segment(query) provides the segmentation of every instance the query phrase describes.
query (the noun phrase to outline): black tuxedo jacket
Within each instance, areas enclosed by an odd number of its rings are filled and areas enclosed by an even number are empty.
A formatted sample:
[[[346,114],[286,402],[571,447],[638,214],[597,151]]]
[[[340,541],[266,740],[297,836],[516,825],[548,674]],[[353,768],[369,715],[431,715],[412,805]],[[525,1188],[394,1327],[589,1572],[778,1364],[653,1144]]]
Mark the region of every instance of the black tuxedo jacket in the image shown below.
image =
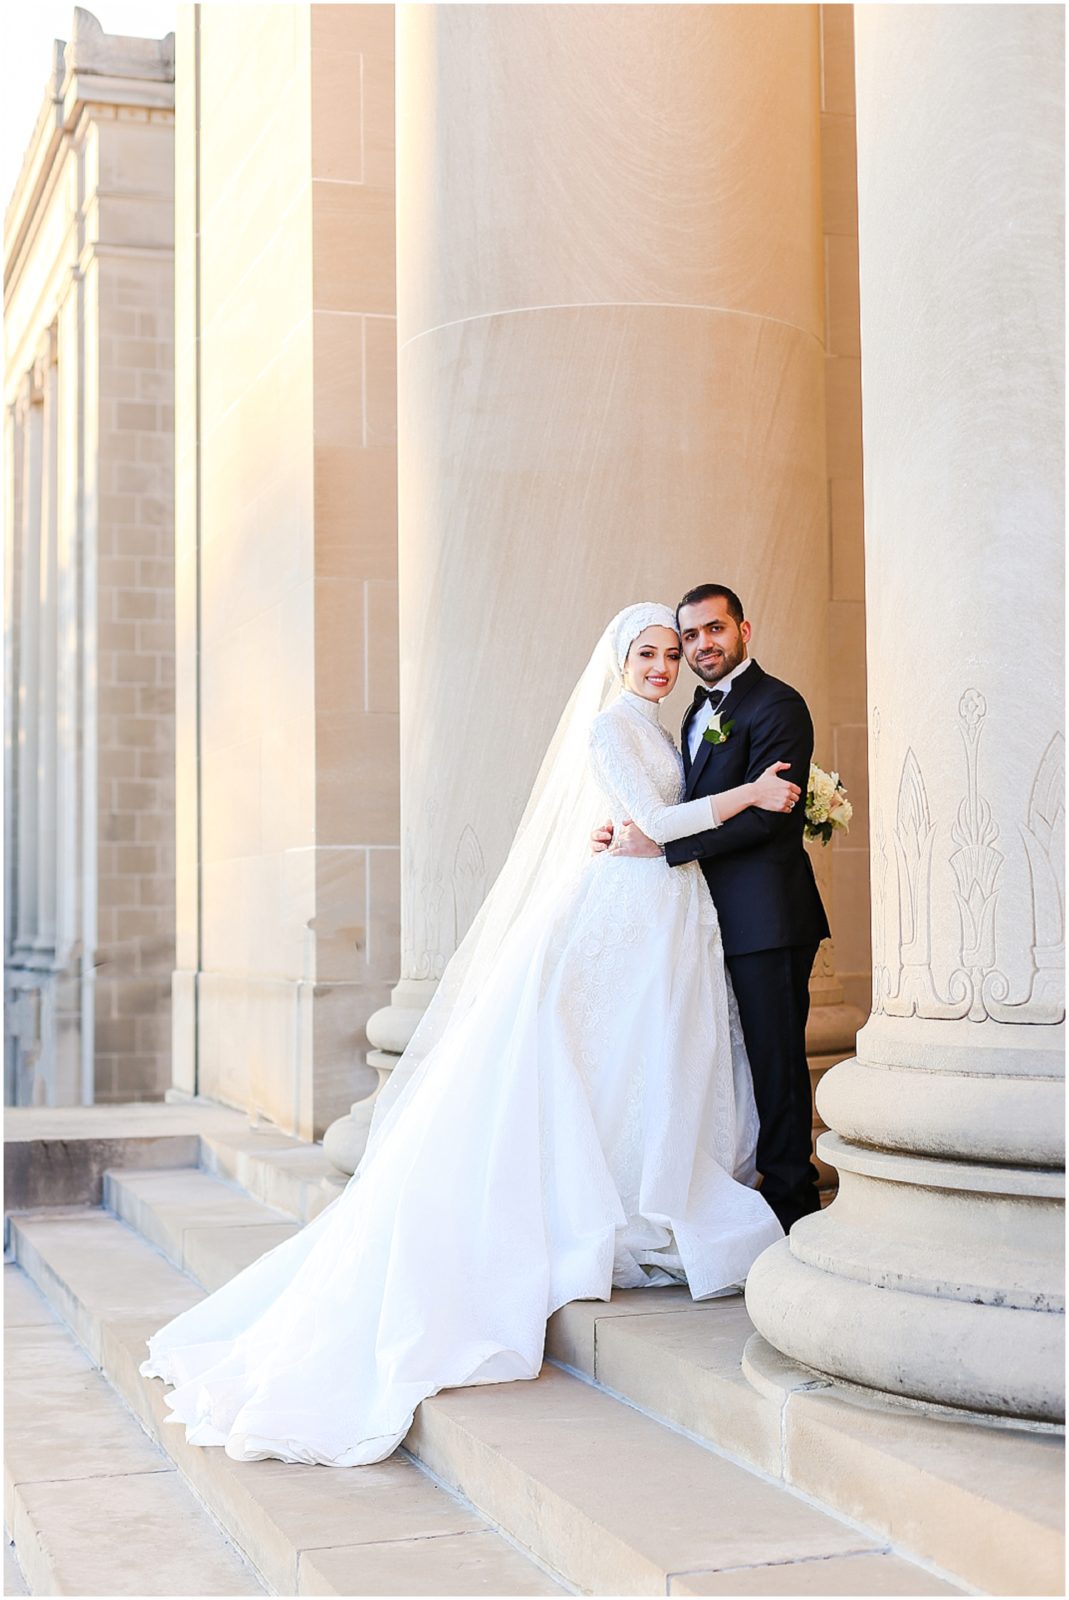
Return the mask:
[[[813,724],[803,697],[787,684],[766,674],[755,660],[733,682],[719,710],[722,723],[734,723],[725,742],[715,745],[703,738],[694,761],[690,762],[688,732],[693,704],[683,721],[682,740],[687,799],[716,794],[757,778],[773,761],[790,762],[781,775],[800,786],[803,798],[791,813],[776,813],[749,808],[718,827],[666,844],[665,855],[672,866],[698,860],[717,908],[726,956],[796,945],[816,944],[830,932],[804,842],[804,801],[813,749]]]

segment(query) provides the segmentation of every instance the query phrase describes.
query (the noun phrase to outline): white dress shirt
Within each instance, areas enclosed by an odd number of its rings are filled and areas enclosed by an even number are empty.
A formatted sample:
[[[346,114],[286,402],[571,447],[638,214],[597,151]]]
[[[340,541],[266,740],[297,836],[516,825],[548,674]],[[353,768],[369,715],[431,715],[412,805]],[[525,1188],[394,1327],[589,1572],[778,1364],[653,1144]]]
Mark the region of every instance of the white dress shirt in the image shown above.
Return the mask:
[[[706,699],[691,720],[688,729],[688,745],[691,764],[696,758],[702,737],[707,728],[714,713]],[[722,679],[711,685],[705,686],[712,690],[725,690],[725,698],[735,680],[750,666],[752,658],[747,657]],[[720,707],[725,703],[721,700]]]

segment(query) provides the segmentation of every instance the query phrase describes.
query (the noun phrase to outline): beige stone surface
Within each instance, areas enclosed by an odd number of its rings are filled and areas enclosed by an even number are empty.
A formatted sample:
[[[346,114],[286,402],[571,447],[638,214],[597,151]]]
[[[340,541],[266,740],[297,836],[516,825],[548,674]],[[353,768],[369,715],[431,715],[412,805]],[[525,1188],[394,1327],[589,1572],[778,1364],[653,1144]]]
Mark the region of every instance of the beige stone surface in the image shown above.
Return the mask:
[[[324,1187],[324,1179],[330,1175],[337,1177],[321,1146],[302,1143],[268,1128],[202,1139],[202,1165],[207,1169],[236,1180],[249,1193],[266,1204],[304,1221],[311,1220],[337,1191],[332,1185],[328,1194]]]
[[[819,728],[815,756],[819,763],[840,772],[855,807],[849,835],[838,837],[821,857],[819,880],[835,939],[830,959],[844,1000],[867,1013],[871,988],[867,859],[852,853],[865,850],[867,746],[843,740],[849,729],[866,731],[861,395],[856,366],[860,348],[856,176],[854,163],[855,115],[852,7],[834,4],[821,7],[822,205],[824,264],[826,376],[826,447],[831,571],[828,646],[830,736],[826,748]]]
[[[821,107],[824,112],[850,115],[854,113],[853,8],[849,5],[835,3],[821,6],[821,82],[822,88]]]
[[[496,1534],[472,1532],[408,1540],[393,1540],[387,1547],[373,1542],[356,1548],[327,1549],[302,1553],[296,1592],[301,1595],[506,1595],[546,1595],[572,1592],[552,1579]]]
[[[233,1110],[204,1100],[196,1103],[152,1103],[134,1102],[117,1105],[44,1108],[4,1108],[4,1145],[26,1142],[128,1141],[151,1136],[177,1138],[233,1134],[248,1128],[247,1118]]]
[[[969,1592],[889,1553],[864,1553],[856,1555],[733,1569],[729,1571],[672,1575],[668,1590],[669,1595],[721,1596],[764,1595],[796,1596],[801,1595],[918,1595],[964,1594]]]
[[[360,1565],[359,1545],[373,1545],[375,1581],[385,1586],[368,1592],[405,1593],[421,1567],[417,1545],[450,1535],[477,1536],[481,1542],[467,1571],[509,1576],[524,1593],[552,1593],[558,1590],[467,1506],[441,1489],[403,1455],[359,1470],[294,1467],[278,1462],[235,1463],[221,1450],[187,1445],[182,1428],[163,1425],[169,1414],[161,1381],[143,1379],[138,1371],[148,1336],[174,1313],[201,1297],[199,1289],[116,1219],[96,1213],[93,1233],[82,1233],[73,1252],[66,1219],[44,1218],[34,1230],[38,1247],[29,1264],[57,1308],[102,1363],[104,1373],[148,1431],[149,1440],[123,1410],[126,1423],[150,1449],[160,1445],[200,1501],[277,1593],[296,1594],[302,1551],[328,1550],[335,1570],[355,1571]],[[466,1570],[462,1554],[446,1564],[446,1573]],[[52,1329],[26,1328],[25,1338],[39,1338]],[[123,1267],[121,1292],[117,1283],[116,1263]],[[176,1474],[155,1472],[153,1476],[173,1480]]]
[[[881,713],[873,823],[885,845],[873,868],[886,913],[877,919],[874,958],[892,998],[903,967],[915,966],[921,1016],[959,1014],[948,985],[959,966],[989,991],[964,1006],[976,1031],[994,1023],[1054,1021],[1054,1013],[1027,1006],[1034,944],[1059,943],[1058,912],[1046,934],[1035,928],[1029,880],[1044,902],[1043,843],[1030,861],[1020,830],[1038,830],[1045,758],[1056,783],[1062,728],[1062,401],[1059,346],[1063,309],[1060,210],[1063,168],[1060,14],[1038,6],[977,13],[875,7],[858,11],[859,151],[863,229],[861,253],[867,495],[879,508],[868,529],[870,699]],[[985,627],[984,580],[997,570],[1002,603],[1027,617],[1030,691],[1023,706],[990,655]],[[913,956],[893,858],[911,808],[936,830],[928,884],[918,884],[918,953]],[[899,125],[888,109],[907,74],[939,120],[952,161],[932,169],[925,115]],[[965,836],[961,848],[976,849],[976,880],[957,882],[950,831],[963,798],[991,810],[991,837]],[[901,608],[908,605],[927,644],[903,662],[893,641]],[[956,894],[973,897],[975,918],[991,921],[990,935],[975,942],[957,914]],[[975,740],[975,777],[970,777],[965,735]],[[921,564],[927,581],[917,590],[911,577]],[[904,304],[902,283],[919,286]]]
[[[5,1329],[16,1329],[52,1325],[55,1320],[46,1303],[21,1270],[12,1264],[3,1266],[3,1324]]]
[[[273,1211],[235,1187],[196,1169],[154,1172],[109,1172],[104,1186],[104,1204],[209,1290],[217,1287],[257,1257],[297,1231],[298,1224],[280,1212]]]
[[[66,1332],[58,1329],[59,1339],[36,1342],[36,1366],[23,1361],[5,1375],[5,1474],[11,1485],[103,1478],[130,1473],[154,1473],[168,1470],[168,1462],[134,1422],[105,1379],[94,1370]],[[18,1341],[18,1353],[26,1358],[32,1351],[26,1340]],[[63,1344],[72,1349],[71,1359],[66,1359]],[[80,1359],[84,1370],[76,1369]]]
[[[549,1318],[547,1325],[546,1354],[551,1359],[573,1367],[591,1377],[595,1376],[595,1342],[598,1323],[608,1317],[689,1312],[696,1306],[685,1287],[665,1287],[635,1290],[614,1289],[610,1301],[579,1300],[566,1303]]]
[[[890,1410],[835,1392],[824,1391],[792,1396],[786,1418],[787,1479],[819,1499],[831,1494],[842,1512],[882,1531],[902,1548],[923,1550],[927,1558],[986,1592],[1000,1594],[1059,1594],[1064,1580],[1064,1442],[1060,1437]]]
[[[5,1203],[9,1209],[22,1210],[44,1205],[100,1203],[104,1171],[116,1166],[154,1168],[196,1164],[201,1147],[201,1134],[230,1128],[235,1121],[243,1129],[247,1123],[234,1112],[204,1103],[187,1107],[144,1103],[70,1108],[10,1108],[5,1115]]]
[[[854,118],[850,115],[826,112],[821,115],[822,190],[824,227],[826,233],[849,237],[857,235],[856,139]],[[845,89],[845,73],[840,73],[840,82]]]
[[[759,1261],[746,1290],[755,1326],[795,1360],[879,1390],[1006,1417],[1051,1423],[1064,1419],[1063,1214],[1064,882],[1059,839],[1064,826],[1063,477],[1063,16],[1044,7],[992,9],[857,7],[856,38],[868,696],[871,708],[874,1014],[857,1039],[857,1056],[832,1069],[820,1084],[821,1112],[838,1137],[823,1144],[843,1176],[839,1199]],[[1029,692],[1023,700],[993,661],[988,627],[990,574],[996,572],[1000,605],[1027,619]],[[842,645],[859,625],[859,602],[834,601]],[[853,359],[837,357],[836,405],[848,404]],[[845,723],[865,720],[846,692],[837,703]],[[845,888],[862,865],[853,851],[840,860]],[[916,648],[902,651],[902,616],[908,615]],[[946,159],[931,163],[933,128]]]
[[[660,1593],[669,1574],[827,1559],[851,1551],[883,1552],[898,1532],[866,1537],[796,1497],[550,1366],[537,1382],[445,1392],[425,1404],[406,1443],[524,1545],[594,1592],[649,1592],[650,1574],[661,1563]],[[94,1235],[83,1231],[77,1254],[70,1251],[70,1218],[39,1219],[32,1267],[65,1315],[80,1306],[82,1337],[100,1353],[104,1372],[237,1544],[273,1565],[263,1571],[279,1592],[292,1592],[301,1549],[332,1552],[338,1571],[359,1571],[361,1554],[341,1554],[340,1546],[372,1545],[382,1593],[407,1592],[420,1556],[412,1541],[485,1532],[484,1523],[443,1523],[440,1492],[399,1456],[360,1472],[231,1462],[222,1451],[189,1447],[180,1428],[163,1427],[165,1386],[139,1376],[145,1340],[173,1310],[177,1284],[189,1303],[199,1292],[123,1225],[103,1216]],[[880,1410],[860,1435],[849,1403],[840,1438],[838,1415],[826,1417],[824,1434],[802,1441],[793,1464],[802,1493],[824,1495],[848,1516],[855,1483],[877,1483],[888,1460],[895,1528],[909,1529],[927,1560],[946,1550],[940,1519],[949,1506],[962,1541],[977,1516],[992,1530],[981,1543],[1009,1542],[1019,1551],[1033,1546],[1020,1487],[1034,1467],[1048,1471],[1053,1460],[1028,1462],[1017,1447],[1022,1436],[981,1430],[985,1448],[992,1438],[999,1471],[972,1490],[978,1449],[974,1431],[902,1431],[902,1418]],[[689,1296],[649,1290],[647,1304],[674,1304],[678,1309],[643,1312],[639,1293],[620,1296],[620,1304],[578,1303],[583,1313],[601,1313],[615,1340],[641,1339],[659,1324],[666,1337],[703,1317],[738,1316],[734,1302],[687,1308]],[[98,1287],[113,1274],[115,1237],[122,1236],[127,1282],[143,1285],[140,1307],[106,1308]],[[803,1396],[789,1374],[767,1380],[762,1391],[773,1408],[794,1407]],[[842,1455],[842,1472],[827,1471],[818,1490],[804,1474]],[[372,1509],[390,1483],[388,1535]],[[577,1548],[582,1571],[608,1574],[587,1584],[567,1566]],[[22,1330],[29,1340],[55,1331],[37,1326]],[[1039,1517],[1039,1560],[1049,1532]],[[619,1590],[624,1571],[642,1588]],[[394,1580],[379,1560],[398,1560]],[[309,1527],[324,1544],[303,1541]],[[649,1367],[661,1359],[651,1342]],[[998,1485],[1011,1484],[1005,1504]],[[360,1500],[356,1479],[369,1490]]]
[[[599,1320],[597,1331],[596,1375],[598,1382],[642,1409],[708,1441],[774,1477],[783,1474],[779,1408],[749,1385],[741,1369],[741,1352],[753,1329],[740,1296],[681,1314],[637,1316]]]
[[[99,1212],[87,1212],[81,1215],[22,1217],[11,1220],[15,1258],[48,1297],[51,1304],[98,1363],[101,1355],[102,1319],[138,1315],[148,1299],[164,1322],[201,1298],[199,1290],[121,1224]]]
[[[187,398],[202,384],[200,435],[183,435],[192,476],[180,481],[178,561],[185,559],[185,650],[200,659],[200,749],[197,745],[197,700],[187,673],[179,738],[191,771],[200,770],[201,850],[195,786],[181,785],[178,819],[187,971],[201,948],[199,1090],[311,1137],[370,1085],[362,1060],[364,1020],[386,998],[385,979],[368,957],[373,940],[383,964],[397,938],[393,894],[381,916],[370,881],[371,852],[397,846],[397,716],[388,692],[368,693],[368,676],[396,675],[395,646],[378,585],[395,582],[392,7],[256,7],[245,18],[204,13],[195,50],[192,29],[179,29],[179,65],[201,78],[199,98],[180,103],[179,152],[200,183],[179,193],[179,226],[198,243],[185,268],[200,297],[184,309],[191,336],[181,348],[179,381]],[[200,637],[189,577],[200,561]],[[177,1052],[185,1063],[194,1054],[185,1038]]]
[[[303,1552],[331,1551],[334,1563],[359,1566],[362,1545],[397,1544],[402,1576],[411,1573],[411,1561],[402,1547],[408,1540],[427,1540],[445,1535],[483,1533],[486,1525],[468,1508],[440,1490],[402,1455],[362,1469],[290,1467],[280,1462],[235,1463],[220,1450],[205,1450],[186,1444],[182,1429],[165,1427],[164,1385],[141,1379],[135,1370],[144,1353],[143,1340],[153,1329],[143,1322],[112,1327],[107,1344],[109,1374],[127,1398],[133,1396],[140,1415],[239,1546],[255,1551],[257,1566],[278,1593],[296,1593]],[[382,1550],[376,1568],[381,1579],[388,1570],[391,1551]]]
[[[731,571],[754,621],[753,653],[769,671],[783,673],[807,693],[818,721],[823,715],[824,641],[819,628],[798,638],[791,621],[802,612],[823,614],[826,572],[816,553],[825,538],[824,469],[820,432],[822,348],[807,335],[777,323],[688,308],[619,306],[552,309],[453,325],[410,343],[401,353],[401,514],[405,544],[401,610],[401,672],[419,702],[420,716],[402,719],[402,770],[414,796],[433,780],[435,805],[406,839],[402,873],[407,977],[437,977],[504,855],[564,700],[607,618],[641,592],[672,599],[712,570]],[[544,686],[525,712],[523,747],[491,784],[472,785],[468,766],[453,759],[456,748],[511,749],[516,702],[536,680]],[[566,648],[554,654],[551,685],[539,629],[509,630],[507,644],[487,617],[537,617],[545,611]],[[461,649],[470,680],[494,689],[458,702],[451,674],[434,669]],[[474,835],[485,876],[466,890],[453,866],[462,841]],[[461,449],[467,466],[434,488],[427,462],[453,460]],[[640,571],[604,558],[622,542],[644,550]],[[502,566],[466,557],[490,543],[508,544],[509,562]],[[498,391],[493,427],[472,425]],[[681,686],[665,715],[681,717],[689,690]],[[580,374],[566,403],[562,372]],[[777,457],[777,473],[757,469],[768,451]],[[711,472],[708,439],[716,439],[718,468]],[[647,464],[640,485],[631,470],[636,458]],[[427,591],[439,596],[433,611],[424,604]]]
[[[875,1547],[872,1539],[564,1373],[548,1366],[534,1383],[505,1384],[444,1392],[423,1404],[405,1443],[416,1456],[493,1520],[505,1523],[514,1537],[586,1591],[617,1594],[663,1592],[668,1573],[706,1565],[737,1565],[782,1551],[783,1557],[838,1554]]]
[[[398,13],[398,168],[403,188],[397,247],[406,277],[399,342],[454,320],[523,307],[620,301],[725,307],[817,332],[820,314],[819,258],[794,255],[815,211],[819,156],[817,148],[817,15],[815,7],[664,9],[648,5],[587,8],[578,5],[552,8],[402,8]],[[611,97],[590,99],[591,72],[614,88]],[[477,259],[470,248],[476,234],[484,235],[487,252]],[[533,251],[519,246],[534,236],[552,246]],[[785,253],[796,262],[790,275],[779,269]],[[496,219],[492,238],[485,235],[486,216]]]
[[[183,1239],[183,1269],[210,1291],[217,1288],[269,1250],[282,1243],[297,1231],[298,1224],[290,1222],[249,1226],[185,1228]]]
[[[28,1484],[20,1489],[13,1532],[18,1550],[26,1552],[26,1576],[32,1592],[92,1595],[251,1595],[265,1592],[171,1470]],[[122,1527],[122,1541],[101,1538],[103,1527]]]
[[[5,1354],[4,1369],[5,1379],[31,1378],[41,1374],[42,1365],[48,1367],[58,1378],[77,1379],[93,1372],[93,1365],[86,1354],[71,1338],[70,1334],[49,1311],[46,1304],[25,1274],[17,1265],[5,1265],[5,1297],[9,1292],[8,1283],[20,1285],[26,1297],[39,1302],[48,1321],[29,1324],[8,1321],[5,1314]]]
[[[46,1325],[5,1325],[5,1518],[33,1593],[124,1594],[250,1594],[264,1592],[247,1567],[179,1479],[164,1454],[139,1425],[66,1328],[52,1320]],[[38,1294],[18,1267],[5,1267],[5,1312],[11,1295],[15,1314]],[[106,1537],[105,1529],[122,1528],[121,1539]]]

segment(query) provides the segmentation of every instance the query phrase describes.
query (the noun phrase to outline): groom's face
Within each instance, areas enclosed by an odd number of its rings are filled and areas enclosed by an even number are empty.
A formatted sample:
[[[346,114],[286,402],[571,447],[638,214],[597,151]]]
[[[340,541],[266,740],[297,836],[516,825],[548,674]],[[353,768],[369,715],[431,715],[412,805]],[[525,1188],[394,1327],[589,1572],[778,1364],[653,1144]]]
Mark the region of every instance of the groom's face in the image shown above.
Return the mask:
[[[739,624],[730,614],[727,600],[720,595],[681,608],[679,619],[683,652],[690,667],[707,684],[714,684],[728,674],[746,657],[751,628],[747,620]]]

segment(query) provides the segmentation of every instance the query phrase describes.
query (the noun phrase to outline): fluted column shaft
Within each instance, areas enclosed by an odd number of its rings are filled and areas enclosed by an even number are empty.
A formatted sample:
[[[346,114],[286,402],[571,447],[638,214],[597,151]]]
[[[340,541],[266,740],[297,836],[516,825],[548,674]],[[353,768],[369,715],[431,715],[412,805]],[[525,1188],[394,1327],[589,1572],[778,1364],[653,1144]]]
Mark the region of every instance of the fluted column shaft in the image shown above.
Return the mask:
[[[782,1351],[825,1372],[922,1400],[1039,1419],[1061,1416],[1062,1017],[1064,774],[1061,578],[1062,478],[1061,12],[1048,6],[858,7],[856,48],[873,900],[874,1016],[858,1037],[857,1057],[826,1075],[817,1102],[832,1132],[820,1144],[841,1173],[841,1195],[824,1215],[806,1219],[756,1266],[746,1294],[756,1328]]]
[[[647,597],[673,602],[694,583],[720,580],[739,590],[754,626],[753,654],[807,692],[819,727],[826,720],[823,619],[827,610],[817,12],[813,6],[429,6],[398,7],[398,361],[402,840],[402,984],[367,1029],[384,1071],[401,1048],[504,857],[555,721],[604,624],[621,605]],[[678,721],[693,688],[686,671],[666,717]]]

